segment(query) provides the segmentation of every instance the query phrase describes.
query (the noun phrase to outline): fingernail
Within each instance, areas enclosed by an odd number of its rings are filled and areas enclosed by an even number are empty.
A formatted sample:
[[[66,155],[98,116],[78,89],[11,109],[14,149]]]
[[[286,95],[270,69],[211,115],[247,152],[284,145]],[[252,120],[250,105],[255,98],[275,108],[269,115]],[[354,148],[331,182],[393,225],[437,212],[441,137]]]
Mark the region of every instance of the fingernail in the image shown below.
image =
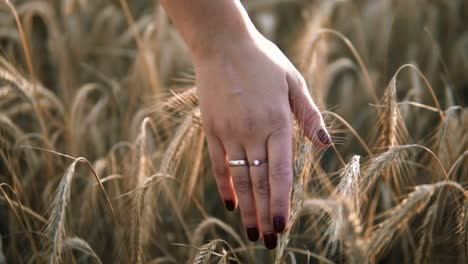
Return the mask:
[[[233,201],[231,200],[225,200],[224,203],[225,201],[225,206],[228,211],[233,211],[235,209],[235,205]]]
[[[273,225],[275,232],[279,233],[283,231],[285,228],[285,220],[283,216],[275,216],[273,219]]]
[[[277,244],[277,237],[276,233],[272,232],[271,233],[267,233],[263,234],[263,238],[264,242],[266,248],[271,250],[272,249],[276,248]]]
[[[331,143],[331,139],[328,133],[322,128],[317,131],[317,137],[319,140],[321,142],[326,145],[332,144]]]
[[[259,231],[257,227],[255,226],[248,226],[246,230],[248,238],[251,241],[257,241],[259,238]]]

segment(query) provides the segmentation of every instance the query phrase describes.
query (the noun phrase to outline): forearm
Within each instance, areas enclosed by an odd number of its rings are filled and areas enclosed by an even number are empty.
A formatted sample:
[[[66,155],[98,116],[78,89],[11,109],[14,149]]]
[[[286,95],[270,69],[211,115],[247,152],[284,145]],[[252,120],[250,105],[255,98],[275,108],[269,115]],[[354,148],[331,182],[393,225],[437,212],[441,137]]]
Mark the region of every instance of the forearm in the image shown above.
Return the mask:
[[[161,0],[160,2],[168,15],[181,33],[192,54],[195,58],[218,52],[226,46],[236,41],[241,41],[250,37],[256,31],[245,10],[239,0]]]

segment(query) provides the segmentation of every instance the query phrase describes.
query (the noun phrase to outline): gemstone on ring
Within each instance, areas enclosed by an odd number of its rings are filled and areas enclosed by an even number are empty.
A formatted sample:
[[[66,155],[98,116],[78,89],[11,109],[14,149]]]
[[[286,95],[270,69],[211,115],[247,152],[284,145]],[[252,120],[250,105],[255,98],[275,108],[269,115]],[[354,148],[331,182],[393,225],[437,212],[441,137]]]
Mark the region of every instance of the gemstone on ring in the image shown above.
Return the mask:
[[[265,161],[259,160],[255,160],[249,165],[254,166],[260,166],[261,164],[267,162]]]

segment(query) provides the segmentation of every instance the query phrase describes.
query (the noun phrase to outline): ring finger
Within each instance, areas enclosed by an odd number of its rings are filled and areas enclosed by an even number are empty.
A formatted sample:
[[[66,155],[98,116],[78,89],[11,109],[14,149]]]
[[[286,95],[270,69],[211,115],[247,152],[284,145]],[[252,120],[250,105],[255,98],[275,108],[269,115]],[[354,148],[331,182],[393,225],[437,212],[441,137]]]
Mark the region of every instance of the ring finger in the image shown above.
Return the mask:
[[[244,226],[249,240],[254,241],[259,239],[258,223],[256,214],[256,210],[250,177],[248,164],[243,166],[230,166],[229,169],[238,201]],[[227,145],[226,148],[229,160],[246,160],[246,156],[243,148],[239,145]]]

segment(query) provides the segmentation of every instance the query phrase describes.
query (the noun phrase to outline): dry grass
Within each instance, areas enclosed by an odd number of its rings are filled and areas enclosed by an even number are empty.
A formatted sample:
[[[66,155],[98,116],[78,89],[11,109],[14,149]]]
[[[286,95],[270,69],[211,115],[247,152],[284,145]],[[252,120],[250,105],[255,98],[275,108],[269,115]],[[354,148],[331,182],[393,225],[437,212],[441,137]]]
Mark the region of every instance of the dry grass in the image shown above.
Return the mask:
[[[345,1],[250,0],[246,5],[255,23],[289,55],[304,75],[313,96],[320,106],[335,143],[329,150],[319,151],[297,132],[295,136],[295,177],[292,198],[291,228],[281,235],[277,250],[271,253],[259,245],[247,242],[238,213],[226,213],[217,194],[206,151],[192,69],[186,47],[160,7],[151,1],[50,1],[2,1],[0,8],[0,263],[384,263],[468,263],[468,133],[468,3],[464,0],[439,1],[419,0],[367,0]]]

